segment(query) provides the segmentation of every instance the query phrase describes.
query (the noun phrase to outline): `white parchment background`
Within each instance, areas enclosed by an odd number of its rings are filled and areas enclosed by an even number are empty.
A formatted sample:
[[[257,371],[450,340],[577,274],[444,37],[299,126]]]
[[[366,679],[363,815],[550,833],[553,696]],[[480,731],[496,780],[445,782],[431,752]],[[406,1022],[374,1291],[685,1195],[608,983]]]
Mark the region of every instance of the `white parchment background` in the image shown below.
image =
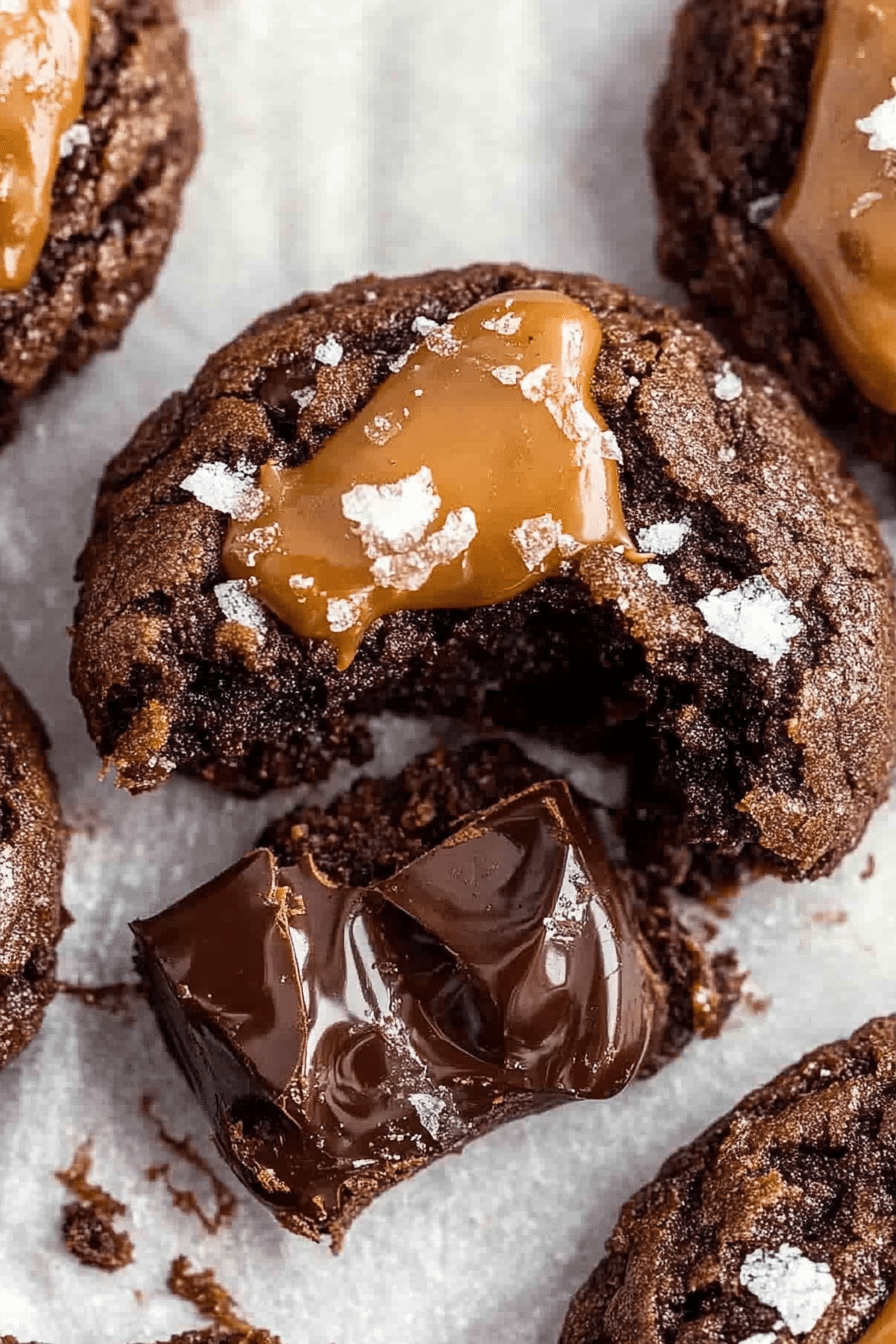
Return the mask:
[[[97,782],[97,762],[66,679],[73,561],[85,536],[99,470],[164,394],[187,383],[206,355],[257,315],[297,293],[372,270],[401,273],[476,260],[513,260],[599,272],[655,295],[669,295],[653,265],[654,216],[642,143],[649,98],[662,70],[673,0],[307,0],[184,0],[203,110],[207,147],[187,198],[184,222],[155,296],[143,307],[121,347],[26,411],[22,432],[0,457],[0,658],[42,712],[52,736],[66,814],[74,829],[65,898],[77,921],[62,943],[62,975],[90,983],[118,980],[130,970],[127,919],[156,910],[234,860],[286,800],[241,804],[181,779],[137,801]],[[753,970],[752,990],[772,997],[763,1015],[741,1010],[722,1040],[698,1044],[657,1078],[608,1103],[582,1103],[505,1129],[385,1196],[355,1225],[341,1259],[286,1234],[245,1196],[230,1229],[211,1239],[140,1174],[166,1155],[137,1109],[141,1091],[152,1088],[171,1127],[204,1139],[203,1119],[162,1048],[144,1006],[124,1020],[60,996],[35,1044],[0,1079],[0,1330],[47,1344],[114,1344],[155,1340],[199,1323],[192,1308],[165,1292],[166,1267],[178,1252],[217,1270],[250,1320],[280,1333],[289,1344],[554,1344],[569,1296],[598,1258],[622,1200],[652,1175],[668,1153],[798,1053],[896,1007],[896,809],[889,807],[835,879],[796,889],[767,882],[745,894],[721,932]],[[96,1177],[128,1205],[137,1261],[116,1276],[81,1267],[60,1247],[58,1214],[65,1194],[51,1176],[88,1134],[96,1136]],[[427,742],[426,728],[385,725],[377,768],[392,770]],[[863,474],[896,540],[893,500],[877,473]],[[875,877],[859,880],[869,852],[878,858]]]

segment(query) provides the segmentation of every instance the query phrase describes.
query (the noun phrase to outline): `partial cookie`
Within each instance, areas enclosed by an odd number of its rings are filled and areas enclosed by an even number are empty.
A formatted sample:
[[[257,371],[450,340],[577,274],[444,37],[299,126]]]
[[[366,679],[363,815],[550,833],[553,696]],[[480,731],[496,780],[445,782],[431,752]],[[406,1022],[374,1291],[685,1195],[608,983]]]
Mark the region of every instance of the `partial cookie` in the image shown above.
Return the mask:
[[[89,45],[83,101],[78,119],[62,134],[60,163],[53,180],[49,232],[33,268],[12,267],[0,286],[0,442],[15,430],[20,403],[65,370],[76,371],[96,352],[116,346],[136,307],[150,292],[178,222],[182,192],[199,149],[199,126],[194,87],[187,61],[186,38],[171,0],[79,0],[44,34],[39,26],[44,12],[23,7],[25,18],[11,13],[0,26],[0,38],[10,25],[36,24],[25,36],[37,56],[58,32],[60,72],[76,38],[60,26],[73,23],[81,5],[88,12]],[[5,144],[15,146],[21,128],[21,164],[12,180],[36,219],[40,212],[32,199],[40,185],[22,176],[56,152],[58,142],[35,149],[27,135],[47,136],[42,120],[30,132],[23,115],[22,125],[4,126]],[[31,239],[10,237],[11,220],[4,222],[3,241],[10,255],[12,240],[27,251]],[[10,31],[10,38],[22,43],[22,33]]]
[[[731,955],[711,961],[677,922],[666,900],[641,901],[606,856],[591,805],[505,740],[422,757],[394,780],[364,780],[327,810],[296,810],[269,837],[275,849],[260,848],[168,909],[134,924],[137,964],[166,1043],[204,1108],[216,1145],[233,1172],[288,1230],[339,1246],[350,1223],[378,1194],[506,1122],[580,1098],[606,1099],[673,1058],[697,1031],[717,1032],[738,992],[739,978]]]
[[[298,300],[261,320],[207,363],[189,392],[169,398],[106,470],[89,541],[78,564],[81,594],[75,617],[71,680],[101,754],[133,792],[154,787],[179,768],[248,795],[322,775],[338,757],[359,761],[368,753],[367,718],[384,710],[421,714],[446,713],[557,736],[631,760],[632,853],[670,882],[701,886],[700,871],[731,877],[751,866],[812,878],[829,871],[856,842],[887,787],[896,740],[896,635],[891,566],[869,506],[827,442],[772,375],[728,359],[712,337],[671,310],[592,277],[530,271],[510,264],[392,280],[369,278]],[[357,612],[389,585],[415,596],[416,574],[458,555],[483,520],[451,479],[452,441],[431,430],[432,460],[392,485],[405,430],[444,390],[413,386],[441,357],[459,376],[476,304],[494,313],[473,345],[491,351],[483,378],[510,418],[541,414],[539,434],[559,425],[566,451],[608,481],[618,471],[621,519],[605,499],[606,539],[586,546],[560,527],[552,480],[532,499],[529,468],[491,462],[492,438],[466,480],[491,470],[525,517],[511,533],[535,585],[505,601],[469,609],[389,610],[364,631]],[[304,465],[319,477],[329,447],[350,434],[367,466],[341,504],[372,562],[367,588],[355,599],[329,601],[330,638],[301,637],[267,606],[256,575],[279,560],[278,529],[251,522],[279,489],[295,491]],[[604,343],[587,386],[577,391],[557,360],[523,374],[517,322],[531,321],[533,289],[599,321]],[[314,575],[296,561],[277,610],[317,597]],[[464,431],[463,400],[447,407],[453,434]],[[242,579],[225,567],[225,544],[242,555]],[[370,408],[398,396],[395,422]],[[450,512],[431,519],[450,485]],[[461,558],[452,561],[458,584],[468,582]]]
[[[811,412],[827,422],[859,425],[864,449],[893,466],[896,462],[896,344],[892,336],[896,306],[892,240],[896,233],[896,133],[887,130],[895,103],[890,80],[896,73],[896,6],[889,0],[878,7],[842,0],[689,0],[678,16],[667,77],[655,101],[649,144],[660,209],[659,261],[664,274],[688,287],[696,314],[744,356],[776,367]],[[801,182],[802,204],[794,194]]]
[[[816,1050],[758,1090],[665,1164],[655,1180],[628,1201],[607,1244],[608,1254],[573,1300],[561,1337],[562,1344],[783,1344],[798,1338],[808,1344],[855,1344],[881,1315],[896,1284],[896,1202],[893,1176],[896,1160],[896,1018],[872,1020],[848,1039]],[[892,1299],[868,1344],[885,1344],[891,1337],[896,1304]]]
[[[0,1069],[25,1047],[41,1026],[45,1007],[55,993],[56,946],[63,927],[64,912],[60,902],[66,838],[58,802],[56,784],[46,758],[47,739],[39,720],[16,689],[0,670]]]

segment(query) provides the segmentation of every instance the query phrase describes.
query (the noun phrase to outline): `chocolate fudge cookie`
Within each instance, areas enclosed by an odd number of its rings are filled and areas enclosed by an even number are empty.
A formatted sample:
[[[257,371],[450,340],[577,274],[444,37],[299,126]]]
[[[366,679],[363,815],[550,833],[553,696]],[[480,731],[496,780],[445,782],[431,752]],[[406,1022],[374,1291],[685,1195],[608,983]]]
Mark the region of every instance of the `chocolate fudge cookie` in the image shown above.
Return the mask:
[[[580,1098],[607,1098],[676,1055],[697,1030],[716,1032],[737,994],[739,978],[730,955],[712,962],[676,921],[666,900],[641,901],[607,859],[589,804],[504,740],[421,757],[394,780],[364,780],[326,810],[298,809],[270,832],[270,843],[162,913],[134,924],[138,968],[168,1047],[205,1108],[219,1150],[235,1174],[287,1229],[317,1240],[327,1234],[337,1250],[352,1219],[378,1194],[499,1125]]]
[[[768,373],[728,359],[712,337],[671,310],[595,278],[486,265],[404,279],[366,279],[302,298],[261,319],[206,364],[188,393],[170,397],[105,471],[91,536],[80,559],[71,680],[100,753],[133,792],[154,787],[178,768],[247,794],[323,775],[335,758],[364,759],[367,716],[383,711],[457,715],[546,734],[629,759],[639,864],[656,862],[666,881],[686,882],[694,855],[800,876],[827,873],[856,842],[887,787],[896,736],[896,641],[891,566],[869,505],[785,387]]]
[[[854,1344],[867,1338],[867,1344],[892,1341],[896,1303],[886,1305],[896,1283],[896,1101],[896,1018],[872,1020],[847,1040],[821,1047],[756,1091],[663,1166],[656,1179],[629,1200],[607,1245],[607,1255],[572,1302],[561,1338],[563,1344],[754,1344],[784,1344],[798,1337],[807,1344]]]
[[[745,357],[768,363],[784,374],[806,407],[825,421],[859,425],[864,449],[896,466],[896,272],[893,267],[896,232],[896,133],[889,124],[896,107],[890,80],[896,73],[896,6],[889,0],[878,6],[844,0],[689,0],[678,15],[667,78],[657,96],[649,139],[660,212],[659,258],[662,271],[689,288],[694,312]]]
[[[54,780],[45,756],[47,741],[41,724],[16,688],[0,670],[0,1069],[25,1047],[40,1027],[45,1007],[55,992],[56,945],[62,929],[64,914],[60,898],[66,840]]]
[[[186,40],[172,0],[74,0],[70,6],[30,2],[0,18],[0,52],[13,45],[24,72],[5,76],[2,117],[4,168],[9,189],[0,207],[3,266],[0,270],[0,442],[15,430],[20,403],[64,370],[77,371],[95,352],[115,346],[135,309],[151,290],[177,224],[183,188],[198,153],[199,131],[195,92],[187,63]],[[30,65],[38,63],[49,80],[32,78]]]

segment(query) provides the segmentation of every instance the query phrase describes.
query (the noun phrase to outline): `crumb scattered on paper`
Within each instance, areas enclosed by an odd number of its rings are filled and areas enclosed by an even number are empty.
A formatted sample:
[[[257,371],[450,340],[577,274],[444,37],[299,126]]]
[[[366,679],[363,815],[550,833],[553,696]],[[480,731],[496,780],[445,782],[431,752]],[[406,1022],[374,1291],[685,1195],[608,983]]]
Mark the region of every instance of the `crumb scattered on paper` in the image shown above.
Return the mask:
[[[154,1123],[160,1140],[178,1156],[209,1180],[214,1200],[214,1210],[210,1216],[205,1212],[194,1192],[174,1185],[170,1178],[170,1163],[153,1164],[144,1173],[150,1181],[163,1180],[172,1200],[174,1207],[197,1218],[208,1233],[213,1235],[231,1222],[236,1206],[236,1198],[194,1146],[188,1135],[180,1140],[169,1132],[155,1110],[152,1097],[145,1094],[141,1101],[141,1109],[144,1115]]]
[[[127,1213],[127,1207],[88,1179],[92,1163],[92,1140],[87,1139],[76,1151],[69,1167],[55,1173],[57,1178],[77,1199],[65,1205],[62,1212],[62,1236],[67,1250],[83,1264],[112,1272],[130,1264],[134,1257],[134,1247],[129,1235],[114,1228],[114,1219]]]

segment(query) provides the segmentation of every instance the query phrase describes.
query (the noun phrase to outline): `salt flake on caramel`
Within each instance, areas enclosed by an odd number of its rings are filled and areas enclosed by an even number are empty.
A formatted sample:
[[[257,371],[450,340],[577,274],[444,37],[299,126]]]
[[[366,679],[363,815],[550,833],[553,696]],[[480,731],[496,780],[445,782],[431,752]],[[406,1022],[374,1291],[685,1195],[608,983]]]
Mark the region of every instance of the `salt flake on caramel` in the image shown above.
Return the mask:
[[[310,460],[293,469],[266,462],[253,489],[264,502],[251,523],[235,516],[228,530],[222,561],[229,580],[255,579],[254,595],[302,637],[327,640],[335,649],[340,670],[349,666],[368,628],[381,616],[404,609],[469,608],[508,600],[562,569],[565,562],[592,543],[614,546],[637,559],[623,517],[618,478],[619,448],[591,396],[590,383],[601,343],[601,328],[590,310],[559,292],[517,291],[480,302],[441,326],[419,315],[411,326],[423,344],[398,361],[360,414],[337,430]]]

